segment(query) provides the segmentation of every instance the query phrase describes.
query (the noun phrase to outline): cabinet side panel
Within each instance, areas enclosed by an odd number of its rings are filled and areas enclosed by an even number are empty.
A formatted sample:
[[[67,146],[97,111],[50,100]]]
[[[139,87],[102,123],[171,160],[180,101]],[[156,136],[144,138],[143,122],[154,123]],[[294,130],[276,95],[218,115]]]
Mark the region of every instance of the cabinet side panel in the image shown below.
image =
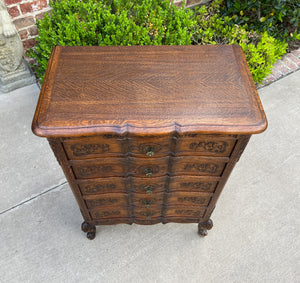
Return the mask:
[[[91,218],[86,206],[85,202],[82,197],[81,194],[80,190],[75,179],[74,173],[69,165],[67,157],[62,144],[59,139],[52,139],[48,138],[48,141],[54,153],[57,160],[61,166],[69,184],[72,190],[74,196],[78,204],[83,217],[85,221],[89,221],[90,223]]]
[[[241,136],[237,141],[235,146],[230,157],[230,159],[225,168],[223,172],[214,194],[205,213],[203,217],[204,220],[208,220],[210,217],[216,205],[218,199],[230,175],[235,165],[238,161],[240,157],[248,143],[250,139],[251,135],[244,135],[246,136]]]

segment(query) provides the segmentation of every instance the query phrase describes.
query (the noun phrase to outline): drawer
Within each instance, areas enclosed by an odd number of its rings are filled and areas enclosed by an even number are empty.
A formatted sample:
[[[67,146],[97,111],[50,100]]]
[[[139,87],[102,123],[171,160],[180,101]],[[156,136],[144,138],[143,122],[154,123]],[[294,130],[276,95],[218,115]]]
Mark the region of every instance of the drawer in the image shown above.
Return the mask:
[[[159,176],[166,175],[168,166],[169,157],[165,157],[161,158],[152,159],[132,158],[105,158],[80,161],[82,160],[75,160],[69,161],[75,174],[76,178],[83,179],[89,178],[108,177],[118,176],[119,177],[129,176],[130,175],[138,177],[145,177],[149,178]]]
[[[106,178],[103,178],[91,181],[92,180],[78,180],[78,184],[81,191],[83,195],[94,194],[112,193],[119,192],[126,192],[126,178],[118,177],[110,177]]]
[[[123,139],[118,136],[108,135],[104,135],[100,136],[68,139],[63,142],[63,145],[69,159],[79,159],[96,158],[104,156],[112,156],[119,155],[123,154],[124,150],[123,151],[124,137]]]
[[[183,175],[197,175],[199,176],[204,175],[219,176],[221,175],[226,164],[229,160],[229,159],[224,157],[222,158],[215,158],[195,157],[177,157],[176,159],[175,157],[172,166],[172,174]]]
[[[149,136],[137,137],[139,136],[133,137],[129,137],[128,140],[128,150],[127,148],[128,153],[138,157],[146,157],[146,158],[166,156],[170,153],[172,141],[172,136],[168,135],[170,136],[156,136],[158,137]]]
[[[178,217],[197,218],[202,218],[204,214],[206,208],[204,207],[195,207],[177,206],[170,206],[166,208],[165,213],[165,217]]]
[[[190,192],[194,191],[205,192],[214,192],[215,189],[220,178],[219,177],[201,176],[175,176],[171,178],[170,179],[169,188],[169,192],[178,191],[183,191]]]
[[[133,197],[132,201],[134,206],[136,206],[148,208],[156,206],[159,206],[163,204],[163,198],[164,194],[162,193],[158,193],[160,194],[144,195],[138,194],[134,194]]]
[[[130,159],[130,163],[129,174],[135,177],[143,177],[148,178],[162,176],[167,174],[168,169],[169,157],[164,157],[160,158],[151,159],[139,158],[132,158]]]
[[[220,156],[229,157],[236,142],[236,140],[231,138],[231,139],[225,138],[227,137],[221,138],[205,137],[201,137],[189,138],[190,137],[184,138],[178,138],[176,144],[176,151],[177,155],[186,154],[198,155],[209,156]]]
[[[111,207],[106,207],[96,208],[92,209],[89,211],[92,218],[92,219],[111,218],[116,218],[129,217],[128,211],[126,207],[123,207],[113,206]]]
[[[127,158],[103,158],[101,159],[97,159],[81,161],[70,161],[72,168],[76,178],[83,179],[90,178],[107,177],[111,177],[115,176],[122,177],[126,175],[126,171],[128,164]]]
[[[175,205],[175,204],[187,206],[206,206],[209,204],[212,194],[207,193],[189,192],[190,193],[182,192],[176,192],[168,194],[167,203],[171,205]]]
[[[124,206],[128,205],[128,195],[126,194],[111,193],[109,194],[104,194],[96,196],[92,196],[90,195],[84,196],[84,198],[86,202],[88,208],[92,208],[102,206],[116,206],[116,205],[120,206]]]
[[[167,181],[167,177],[144,178],[143,178],[135,177],[136,178],[132,178],[131,191],[136,193],[143,194],[150,194],[150,195],[154,193],[162,192],[165,190],[165,186]]]
[[[134,207],[134,215],[136,219],[143,220],[151,220],[155,218],[161,217],[161,207],[158,207],[154,209],[148,208],[140,208],[136,207],[135,209]]]

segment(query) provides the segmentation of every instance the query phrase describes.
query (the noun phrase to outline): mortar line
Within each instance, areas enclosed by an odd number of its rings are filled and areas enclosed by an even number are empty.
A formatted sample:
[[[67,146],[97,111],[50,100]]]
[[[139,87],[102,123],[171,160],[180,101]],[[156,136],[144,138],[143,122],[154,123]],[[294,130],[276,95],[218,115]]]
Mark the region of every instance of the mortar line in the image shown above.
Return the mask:
[[[22,201],[19,203],[1,212],[0,211],[0,215],[1,215],[10,211],[19,207],[20,206],[21,206],[26,203],[31,201],[41,196],[58,188],[68,183],[66,182],[68,181],[64,181],[64,182],[53,187],[32,197],[26,200]]]

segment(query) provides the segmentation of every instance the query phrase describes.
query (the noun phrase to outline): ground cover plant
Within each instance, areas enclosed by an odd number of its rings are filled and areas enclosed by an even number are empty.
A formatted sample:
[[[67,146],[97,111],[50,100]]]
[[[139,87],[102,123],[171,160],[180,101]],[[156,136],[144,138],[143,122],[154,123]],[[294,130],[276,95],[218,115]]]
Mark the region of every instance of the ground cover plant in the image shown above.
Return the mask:
[[[35,48],[31,50],[30,56],[36,60],[37,64],[34,68],[38,77],[43,80],[45,72],[52,48],[57,45],[178,45],[201,44],[239,44],[243,49],[255,83],[261,82],[271,71],[272,64],[285,53],[287,46],[284,39],[278,39],[268,34],[266,30],[251,30],[247,24],[239,25],[235,22],[234,16],[221,14],[221,8],[225,6],[221,0],[214,0],[211,4],[192,9],[179,8],[164,0],[108,0],[104,1],[84,0],[58,0],[50,3],[52,7],[51,15],[46,14],[44,18],[37,22],[39,32]]]

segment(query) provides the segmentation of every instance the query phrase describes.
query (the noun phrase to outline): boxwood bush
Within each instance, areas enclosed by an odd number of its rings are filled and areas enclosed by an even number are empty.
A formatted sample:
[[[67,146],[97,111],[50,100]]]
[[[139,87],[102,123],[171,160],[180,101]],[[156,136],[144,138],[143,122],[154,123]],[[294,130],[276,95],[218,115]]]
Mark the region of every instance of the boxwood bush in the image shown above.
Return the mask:
[[[58,0],[50,3],[52,9],[50,17],[47,13],[44,18],[37,22],[38,30],[37,43],[34,50],[31,51],[31,57],[35,58],[38,64],[36,71],[38,77],[42,80],[45,72],[52,48],[57,45],[65,46],[86,45],[185,45],[191,44],[191,34],[192,28],[196,23],[191,10],[179,9],[168,1],[152,0],[137,1],[131,0],[112,0],[108,1],[78,0]]]
[[[244,26],[232,25],[232,19],[228,16],[220,17],[220,0],[215,0],[209,5],[194,10],[179,8],[173,5],[167,0],[106,0],[101,1],[85,0],[59,0],[50,2],[52,8],[51,15],[46,14],[44,18],[37,22],[38,30],[37,44],[30,52],[30,56],[36,59],[37,65],[33,67],[42,82],[52,48],[57,45],[77,45],[81,46],[90,45],[176,45],[203,44],[239,44],[244,50],[251,73],[255,82],[259,84],[271,71],[272,64],[285,52],[286,44],[274,39],[266,33],[258,33],[250,31]]]

